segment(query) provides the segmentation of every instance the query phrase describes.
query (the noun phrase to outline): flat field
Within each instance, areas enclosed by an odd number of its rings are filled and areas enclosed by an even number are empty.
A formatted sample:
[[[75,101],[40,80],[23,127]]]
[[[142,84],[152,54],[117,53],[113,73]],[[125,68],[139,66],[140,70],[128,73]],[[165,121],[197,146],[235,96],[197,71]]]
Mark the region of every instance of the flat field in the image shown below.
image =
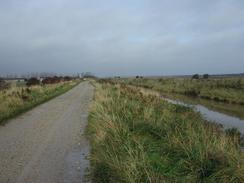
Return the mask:
[[[155,79],[149,78],[139,78],[117,79],[113,79],[114,81],[147,88],[153,89],[159,91],[163,93],[174,93],[203,98],[213,100],[231,103],[244,104],[244,78],[240,77],[241,78],[219,78],[201,79],[179,78],[159,78]]]

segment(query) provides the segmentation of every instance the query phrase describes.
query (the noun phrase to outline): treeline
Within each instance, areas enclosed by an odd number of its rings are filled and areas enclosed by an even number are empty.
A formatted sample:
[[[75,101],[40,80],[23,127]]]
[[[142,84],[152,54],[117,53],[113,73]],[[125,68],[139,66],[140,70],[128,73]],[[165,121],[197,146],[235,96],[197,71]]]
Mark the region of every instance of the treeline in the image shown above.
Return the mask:
[[[18,74],[1,74],[0,72],[0,78],[4,79],[5,80],[9,80],[7,79],[13,80],[24,79],[37,78],[60,77],[66,77],[66,76],[74,78],[91,77],[96,77],[93,73],[89,72],[85,72],[73,74],[61,74],[50,72],[40,72],[42,73],[35,72],[37,73],[33,72],[32,73]]]
[[[54,84],[66,81],[71,81],[72,79],[76,79],[76,78],[68,76],[62,77],[54,76],[55,77],[38,78],[40,79],[33,77],[24,81],[26,81],[26,85],[29,86],[43,84]]]
[[[55,76],[53,77],[40,78],[32,77],[28,79],[20,79],[15,82],[19,83],[21,82],[24,84],[21,86],[25,85],[29,87],[29,86],[38,85],[55,84],[63,82],[71,81],[72,80],[77,79],[77,77],[73,77],[67,76],[61,77]],[[3,90],[9,89],[11,86],[11,82],[8,81],[3,79],[4,78],[0,78],[0,91]]]

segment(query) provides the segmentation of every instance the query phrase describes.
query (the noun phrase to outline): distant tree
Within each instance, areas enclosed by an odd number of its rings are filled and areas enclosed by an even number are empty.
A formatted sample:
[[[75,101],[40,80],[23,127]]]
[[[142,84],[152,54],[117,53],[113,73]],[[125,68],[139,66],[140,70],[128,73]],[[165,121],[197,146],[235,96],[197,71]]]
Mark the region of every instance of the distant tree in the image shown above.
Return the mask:
[[[194,74],[192,77],[192,79],[199,79],[200,78],[199,74]]]
[[[64,81],[68,81],[72,80],[72,77],[68,76],[64,76],[63,80],[64,78]]]
[[[37,78],[33,77],[29,79],[28,79],[26,83],[27,86],[38,85],[40,84],[40,82]]]
[[[53,84],[61,82],[62,78],[60,77],[55,76],[53,77],[48,77],[42,80],[42,84]]]
[[[96,78],[96,77],[93,73],[89,72],[85,72],[87,73],[83,73],[83,77],[86,78]]]
[[[10,84],[5,81],[4,80],[0,78],[0,90],[8,89],[10,86]]]
[[[136,78],[140,78],[140,76],[136,76]]]
[[[208,79],[209,78],[209,74],[204,74],[203,77],[203,79]]]

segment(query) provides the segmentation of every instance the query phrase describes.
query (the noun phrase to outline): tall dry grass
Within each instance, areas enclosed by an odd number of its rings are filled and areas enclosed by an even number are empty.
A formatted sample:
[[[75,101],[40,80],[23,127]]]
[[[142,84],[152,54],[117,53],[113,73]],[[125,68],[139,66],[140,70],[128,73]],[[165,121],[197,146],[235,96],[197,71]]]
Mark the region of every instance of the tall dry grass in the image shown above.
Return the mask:
[[[244,159],[243,155],[239,149],[239,144],[235,142],[235,137],[231,138],[224,133],[221,127],[206,121],[197,113],[188,108],[167,103],[156,96],[148,94],[144,94],[138,90],[124,86],[104,83],[97,84],[96,88],[95,101],[91,110],[89,118],[88,133],[92,146],[91,158],[92,168],[92,176],[95,182],[126,182],[130,183],[149,182],[224,182],[243,182],[244,178]]]
[[[0,91],[0,123],[4,123],[8,119],[17,115],[31,108],[52,98],[65,92],[75,86],[78,82],[79,81],[73,81],[69,82],[65,82],[51,85],[41,85],[29,87],[12,87],[9,89]]]

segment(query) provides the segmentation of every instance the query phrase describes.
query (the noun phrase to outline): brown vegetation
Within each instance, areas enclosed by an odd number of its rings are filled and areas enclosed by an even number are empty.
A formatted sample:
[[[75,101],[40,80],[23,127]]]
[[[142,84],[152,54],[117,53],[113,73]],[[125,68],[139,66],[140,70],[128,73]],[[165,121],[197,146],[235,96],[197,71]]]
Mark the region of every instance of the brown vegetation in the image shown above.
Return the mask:
[[[26,83],[27,86],[39,85],[40,84],[40,80],[38,80],[38,79],[33,77],[33,78],[28,79]]]
[[[7,89],[10,87],[10,84],[6,82],[0,78],[0,90]]]

